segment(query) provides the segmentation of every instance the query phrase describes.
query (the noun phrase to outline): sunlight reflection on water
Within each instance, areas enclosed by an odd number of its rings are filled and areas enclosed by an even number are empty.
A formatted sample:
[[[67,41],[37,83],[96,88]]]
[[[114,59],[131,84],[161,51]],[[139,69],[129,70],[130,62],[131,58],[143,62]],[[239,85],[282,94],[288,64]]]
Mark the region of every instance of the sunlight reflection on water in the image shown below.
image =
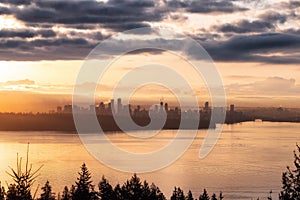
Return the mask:
[[[285,165],[292,165],[293,157],[292,152],[295,148],[295,144],[299,141],[300,124],[259,122],[248,122],[242,124],[226,125],[219,141],[214,150],[204,160],[199,160],[198,155],[199,149],[206,133],[204,130],[200,130],[194,143],[184,155],[172,165],[159,171],[153,173],[139,174],[141,178],[158,185],[167,197],[171,195],[174,185],[179,186],[185,190],[191,189],[197,197],[205,186],[210,193],[222,191],[227,199],[247,199],[267,196],[270,190],[274,191],[273,196],[276,200],[281,184],[281,174],[285,169]],[[0,132],[0,175],[2,183],[11,182],[10,177],[4,172],[9,170],[8,166],[15,167],[17,151],[24,157],[26,152],[26,144],[30,141],[30,160],[36,169],[42,164],[44,164],[37,182],[42,185],[47,179],[51,183],[55,192],[62,191],[63,186],[74,184],[80,165],[85,161],[92,174],[95,185],[104,174],[112,184],[122,183],[133,174],[115,171],[101,164],[87,152],[76,134],[57,132]],[[121,133],[110,134],[109,138],[118,146],[127,150],[138,153],[152,151],[162,147],[170,141],[177,131],[165,130],[160,132],[157,136],[146,141],[140,139],[134,140],[129,136]],[[134,164],[128,162],[128,166]]]

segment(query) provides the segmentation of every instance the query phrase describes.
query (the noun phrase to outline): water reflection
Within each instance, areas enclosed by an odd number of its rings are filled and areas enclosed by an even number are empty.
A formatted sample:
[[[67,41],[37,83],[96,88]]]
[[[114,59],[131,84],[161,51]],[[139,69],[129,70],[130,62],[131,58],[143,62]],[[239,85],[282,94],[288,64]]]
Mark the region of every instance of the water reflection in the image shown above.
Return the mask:
[[[227,199],[248,199],[260,196],[267,196],[271,189],[276,193],[280,188],[281,172],[285,170],[285,166],[292,163],[292,151],[299,140],[300,124],[258,122],[250,122],[241,124],[225,126],[223,133],[215,148],[208,157],[202,160],[198,158],[199,149],[206,133],[202,130],[199,131],[196,139],[189,150],[178,160],[172,165],[157,172],[138,175],[150,182],[155,182],[169,198],[174,186],[179,186],[185,190],[191,189],[196,196],[200,194],[205,186],[210,193],[222,191]],[[30,142],[30,161],[37,167],[44,163],[38,182],[42,184],[48,179],[51,183],[55,192],[62,191],[64,185],[71,185],[75,180],[80,166],[85,161],[92,173],[95,184],[100,180],[103,174],[110,180],[112,184],[122,183],[132,175],[113,170],[101,164],[90,155],[81,144],[78,135],[58,132],[0,132],[0,176],[2,182],[11,182],[9,176],[5,173],[9,166],[15,166],[17,151],[25,158],[27,142]],[[116,145],[129,151],[141,153],[155,150],[164,146],[173,138],[177,131],[165,130],[147,141],[139,139],[132,140],[130,136],[121,133],[108,135]]]

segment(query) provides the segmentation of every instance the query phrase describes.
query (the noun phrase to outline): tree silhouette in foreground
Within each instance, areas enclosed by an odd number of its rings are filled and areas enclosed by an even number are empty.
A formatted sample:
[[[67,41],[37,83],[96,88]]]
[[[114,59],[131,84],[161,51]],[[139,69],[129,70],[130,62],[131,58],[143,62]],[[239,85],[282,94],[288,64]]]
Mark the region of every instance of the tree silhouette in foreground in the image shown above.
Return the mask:
[[[189,190],[187,195],[186,200],[194,200],[193,196],[191,191]]]
[[[5,195],[6,195],[4,187],[1,185],[1,181],[0,183],[0,200],[5,200]]]
[[[175,187],[172,195],[170,199],[173,200],[185,200],[185,198],[183,190],[179,187],[177,187],[179,188]]]
[[[37,178],[38,174],[37,174],[41,167],[34,171],[32,169],[32,165],[29,165],[29,145],[28,143],[27,149],[27,153],[25,166],[25,170],[22,169],[22,157],[19,158],[18,154],[17,157],[17,167],[18,168],[14,169],[10,167],[12,173],[8,173],[12,178],[14,182],[14,183],[9,185],[7,195],[7,200],[33,200],[36,193],[35,191],[35,193],[33,197],[32,198],[31,190],[36,178]]]
[[[94,190],[94,185],[92,185],[91,176],[91,175],[87,168],[85,163],[83,163],[83,164],[81,167],[81,172],[78,173],[79,175],[76,182],[75,190],[72,195],[72,200],[94,200],[98,199],[97,194]]]
[[[300,200],[300,147],[299,145],[295,145],[297,146],[297,151],[298,152],[294,151],[294,161],[295,169],[291,169],[288,165],[287,167],[287,171],[282,174],[282,190],[279,195],[279,199],[282,200]]]
[[[102,178],[98,185],[99,192],[96,192],[91,180],[91,175],[86,166],[83,162],[76,183],[70,187],[70,191],[66,185],[63,191],[61,197],[58,195],[58,200],[166,200],[166,198],[157,186],[153,182],[150,186],[147,181],[141,182],[140,178],[135,174],[122,185],[117,184],[114,188],[104,176]],[[8,185],[8,189],[6,193],[0,181],[0,200],[31,200],[35,199],[36,190],[33,196],[31,190],[39,171],[42,166],[37,170],[33,171],[32,166],[28,164],[29,145],[27,151],[27,155],[25,169],[22,169],[22,158],[17,157],[17,169],[10,168],[12,173],[8,173],[13,179],[13,183]],[[287,167],[287,171],[282,174],[282,190],[279,194],[279,200],[300,200],[300,146],[297,145],[297,151],[294,151],[294,168]],[[192,192],[190,190],[185,197],[184,191],[176,186],[170,199],[173,200],[194,200]],[[38,199],[39,200],[54,200],[56,199],[48,180],[42,188],[42,193]],[[210,197],[205,188],[199,198],[199,200],[223,200],[224,198],[221,191],[218,198],[216,194],[214,194]],[[271,190],[267,199],[272,200],[272,192]]]
[[[51,188],[50,184],[48,180],[42,188],[41,188],[43,192],[38,200],[55,200],[55,193],[52,192],[52,186]]]
[[[107,179],[103,176],[101,181],[100,182],[98,186],[99,188],[99,196],[101,200],[106,200],[117,199],[117,194],[116,196],[115,192],[113,188],[109,183]]]
[[[72,196],[67,186],[65,186],[63,192],[62,193],[61,200],[71,200],[72,198]]]
[[[210,198],[205,188],[202,195],[201,193],[200,197],[199,195],[199,200],[210,200]]]

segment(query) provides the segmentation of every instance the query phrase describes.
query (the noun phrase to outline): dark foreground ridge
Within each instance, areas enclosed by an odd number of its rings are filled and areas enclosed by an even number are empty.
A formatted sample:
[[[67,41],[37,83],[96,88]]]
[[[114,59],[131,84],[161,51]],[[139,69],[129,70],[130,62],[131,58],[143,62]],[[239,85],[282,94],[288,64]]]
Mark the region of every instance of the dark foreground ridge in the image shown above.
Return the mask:
[[[60,114],[56,113],[52,114],[20,114],[9,113],[5,114],[0,114],[0,130],[3,131],[58,131],[75,132],[76,129],[72,114]],[[118,131],[122,131],[117,124],[113,117],[114,116],[102,116],[98,115],[97,118],[99,123],[101,127],[104,132]],[[180,118],[167,118],[166,122],[163,127],[163,129],[178,129],[180,124]],[[87,124],[84,128],[84,132],[91,133],[97,132],[99,131],[90,127],[89,128],[88,124],[93,115],[89,114],[80,114],[81,120]],[[132,119],[137,125],[144,126],[148,125],[150,122],[150,117],[132,117]],[[203,117],[198,124],[198,129],[209,129],[210,120]],[[196,127],[191,125],[199,122],[194,119],[184,119],[186,125],[180,128],[185,129],[190,129],[190,127]],[[123,130],[138,130],[133,128],[129,127],[123,126]],[[145,130],[154,130],[150,126],[149,128],[145,128]],[[210,127],[215,129],[215,123]],[[123,121],[121,116],[119,120]],[[160,120],[159,118],[154,120]]]

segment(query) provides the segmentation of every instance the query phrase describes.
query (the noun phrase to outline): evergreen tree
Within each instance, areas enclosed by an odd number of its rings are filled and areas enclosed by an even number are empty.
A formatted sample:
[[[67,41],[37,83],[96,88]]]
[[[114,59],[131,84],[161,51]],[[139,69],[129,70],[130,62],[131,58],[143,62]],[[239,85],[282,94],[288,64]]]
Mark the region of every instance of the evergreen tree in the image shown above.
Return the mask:
[[[95,191],[94,190],[94,186],[92,185],[91,176],[91,175],[86,166],[84,162],[83,165],[81,167],[81,172],[78,173],[79,175],[76,182],[75,191],[74,191],[72,196],[72,200],[93,200],[97,199],[97,195]]]
[[[71,200],[72,198],[71,193],[68,188],[69,187],[65,186],[63,192],[62,193],[61,200]]]
[[[119,184],[117,184],[114,189],[115,196],[116,200],[123,200],[123,193],[122,189]]]
[[[122,187],[122,196],[124,199],[125,200],[142,200],[143,190],[142,184],[140,180],[140,178],[138,178],[136,174],[134,174],[131,179],[126,181],[126,182]]]
[[[153,183],[152,183],[150,187],[150,198],[148,199],[153,200],[166,200],[165,196],[164,195],[157,186]]]
[[[194,200],[193,196],[191,191],[189,189],[187,196],[186,195],[186,200]]]
[[[22,169],[22,158],[19,158],[18,154],[17,156],[17,165],[16,169],[10,168],[12,173],[8,173],[12,178],[15,184],[11,184],[8,189],[9,191],[8,190],[9,196],[8,194],[7,200],[32,200],[33,198],[31,194],[31,190],[34,182],[37,176],[38,176],[38,172],[41,168],[42,166],[35,171],[33,171],[32,166],[33,165],[29,165],[29,145],[28,143],[27,150],[27,154],[25,166],[25,170]]]
[[[216,194],[214,192],[211,198],[211,200],[218,200]]]
[[[282,200],[300,200],[300,146],[297,145],[297,154],[294,150],[294,161],[295,169],[293,170],[289,168],[291,167],[287,167],[287,171],[283,173],[282,178],[282,190],[279,195],[279,199]]]
[[[199,200],[210,200],[210,198],[206,190],[205,188],[203,194],[199,196]]]
[[[15,184],[11,184],[8,186],[7,197],[6,195],[6,200],[21,200],[21,198],[19,197],[17,188]]]
[[[269,195],[268,200],[272,200],[272,189],[269,193]]]
[[[52,188],[49,182],[50,181],[46,181],[45,185],[41,188],[43,192],[42,193],[40,197],[40,198],[37,199],[39,200],[55,200],[55,195],[56,194],[52,193]]]
[[[116,199],[116,196],[113,188],[109,183],[105,177],[103,176],[101,181],[100,182],[98,186],[99,188],[99,196],[101,200],[109,200]]]
[[[5,194],[6,196],[5,190],[3,186],[1,186],[1,181],[0,184],[0,200],[5,200]]]
[[[222,193],[221,191],[219,195],[219,200],[223,200],[224,198],[223,194]]]
[[[144,181],[142,187],[142,196],[141,196],[143,200],[149,200],[151,199],[150,195],[151,197],[151,192],[150,187],[147,181]],[[152,197],[155,198],[155,196]]]
[[[185,200],[185,198],[183,190],[182,191],[180,187],[176,188],[175,186],[173,193],[171,197],[171,200]]]

